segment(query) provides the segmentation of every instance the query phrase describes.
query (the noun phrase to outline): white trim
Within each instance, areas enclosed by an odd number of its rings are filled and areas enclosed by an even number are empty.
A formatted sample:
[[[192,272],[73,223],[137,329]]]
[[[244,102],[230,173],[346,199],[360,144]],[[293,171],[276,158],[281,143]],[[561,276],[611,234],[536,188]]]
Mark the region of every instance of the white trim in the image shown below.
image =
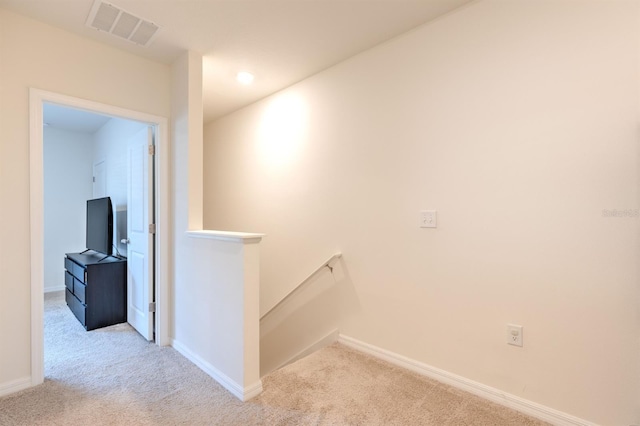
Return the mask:
[[[49,293],[60,292],[65,290],[65,286],[63,285],[55,287],[44,287],[44,290],[43,290],[45,294]]]
[[[4,383],[0,384],[0,397],[14,393],[28,388],[32,386],[32,381],[31,377],[23,377],[25,378],[18,379]]]
[[[156,142],[158,155],[155,156],[156,178],[156,227],[157,231],[156,252],[156,343],[161,346],[170,345],[169,330],[170,319],[168,274],[169,262],[169,236],[170,232],[169,211],[169,131],[167,118],[50,92],[31,88],[30,95],[30,227],[31,303],[31,386],[44,382],[43,311],[44,274],[43,269],[44,246],[43,237],[44,223],[43,192],[43,102],[85,110],[111,116],[148,123],[156,127]]]
[[[253,398],[259,395],[263,392],[263,387],[262,382],[263,381],[259,380],[258,381],[251,385],[244,388],[244,397],[243,402],[248,401]]]
[[[186,232],[188,237],[211,239],[248,244],[259,243],[264,235],[265,234],[253,233],[235,232],[211,230],[190,230]]]
[[[44,382],[44,326],[43,322],[44,308],[44,205],[43,196],[44,192],[43,137],[43,97],[37,92],[32,89],[30,95],[30,235],[31,309],[31,385],[35,386]]]
[[[249,386],[245,387],[236,382],[211,364],[193,352],[184,345],[176,340],[172,340],[172,346],[180,353],[210,376],[236,397],[244,402],[262,393],[263,389],[261,379]]]
[[[155,248],[156,254],[155,272],[156,276],[156,343],[160,346],[167,346],[171,345],[170,330],[170,319],[171,314],[170,305],[169,273],[170,257],[170,237],[171,231],[169,195],[170,181],[169,177],[170,169],[170,137],[168,120],[164,117],[157,117],[155,139],[156,153],[154,157],[156,178],[155,183],[156,244]]]
[[[338,341],[343,344],[354,349],[380,359],[449,385],[458,388],[499,404],[558,426],[597,426],[596,424],[559,411],[471,380],[423,363],[375,346],[366,343],[345,335],[340,335]]]

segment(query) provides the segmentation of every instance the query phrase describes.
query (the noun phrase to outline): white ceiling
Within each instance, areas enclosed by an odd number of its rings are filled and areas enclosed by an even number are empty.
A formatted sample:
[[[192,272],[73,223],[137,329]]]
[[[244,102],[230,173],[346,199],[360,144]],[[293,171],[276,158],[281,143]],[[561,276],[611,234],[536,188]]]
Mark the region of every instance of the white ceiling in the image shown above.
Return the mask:
[[[149,47],[145,48],[102,32],[89,28],[85,23],[95,0],[0,0],[0,6],[13,11],[70,31],[169,65],[187,49],[201,53],[204,58],[204,97],[205,123],[218,118],[297,82],[356,54],[475,0],[120,0],[109,0],[116,6],[160,26],[160,31]],[[243,69],[255,75],[254,84],[244,87],[235,81],[235,74]]]
[[[43,124],[48,127],[82,133],[93,134],[96,132],[109,121],[112,117],[101,115],[96,113],[44,103],[43,108]]]

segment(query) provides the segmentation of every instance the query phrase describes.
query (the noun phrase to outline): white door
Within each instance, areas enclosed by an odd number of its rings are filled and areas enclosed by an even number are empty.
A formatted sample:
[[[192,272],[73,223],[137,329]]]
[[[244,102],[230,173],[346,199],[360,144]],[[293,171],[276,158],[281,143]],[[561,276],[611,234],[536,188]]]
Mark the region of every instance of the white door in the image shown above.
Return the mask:
[[[106,166],[105,161],[101,161],[93,164],[93,198],[101,198],[106,197]]]
[[[128,145],[128,194],[127,227],[128,239],[127,254],[128,274],[127,321],[144,337],[148,340],[153,340],[153,314],[150,303],[154,301],[153,282],[153,246],[154,236],[150,231],[150,226],[153,222],[153,164],[149,146],[153,145],[153,129],[149,127],[143,129],[131,138]]]

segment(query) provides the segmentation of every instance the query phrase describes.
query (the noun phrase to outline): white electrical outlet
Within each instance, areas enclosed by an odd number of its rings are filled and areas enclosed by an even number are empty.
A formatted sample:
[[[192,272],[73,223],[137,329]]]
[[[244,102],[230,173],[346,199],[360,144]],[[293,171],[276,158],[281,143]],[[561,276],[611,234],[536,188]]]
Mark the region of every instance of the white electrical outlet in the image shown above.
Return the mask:
[[[420,212],[420,228],[437,228],[437,211],[433,210],[424,210]]]
[[[519,325],[509,324],[507,326],[507,343],[511,345],[522,347],[523,345],[523,327]]]

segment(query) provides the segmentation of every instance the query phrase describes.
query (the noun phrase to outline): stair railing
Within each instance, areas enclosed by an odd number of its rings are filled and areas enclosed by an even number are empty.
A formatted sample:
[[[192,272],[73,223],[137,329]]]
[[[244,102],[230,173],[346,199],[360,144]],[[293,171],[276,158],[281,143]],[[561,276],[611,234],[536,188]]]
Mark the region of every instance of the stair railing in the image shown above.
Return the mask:
[[[340,253],[336,253],[316,269],[299,284],[294,288],[284,297],[276,304],[272,307],[264,314],[259,318],[262,320],[284,303],[299,291],[304,285],[307,282],[318,273],[324,269],[325,267],[329,269],[330,273],[333,273],[334,266],[335,262],[343,255]]]

